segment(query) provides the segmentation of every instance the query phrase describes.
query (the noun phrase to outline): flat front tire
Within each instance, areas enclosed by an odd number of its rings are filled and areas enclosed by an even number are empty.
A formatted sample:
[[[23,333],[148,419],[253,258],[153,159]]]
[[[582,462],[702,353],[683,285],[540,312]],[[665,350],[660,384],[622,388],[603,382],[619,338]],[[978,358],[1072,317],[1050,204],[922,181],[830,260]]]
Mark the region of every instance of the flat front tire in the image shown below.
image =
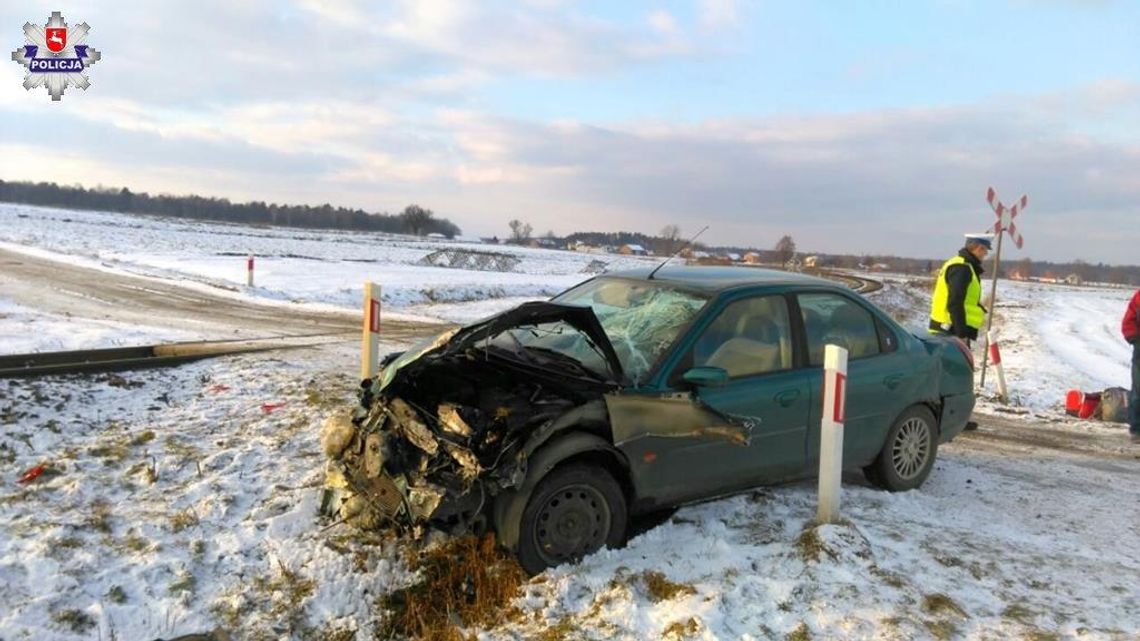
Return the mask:
[[[870,482],[882,488],[893,492],[910,490],[921,486],[929,475],[936,458],[938,441],[937,422],[931,411],[923,406],[914,406],[903,412],[896,420],[889,431],[883,447],[875,461],[863,471]]]
[[[518,557],[521,565],[529,574],[536,574],[550,567],[579,560],[605,546],[616,547],[623,542],[628,518],[625,499],[620,487],[609,472],[599,466],[586,464],[572,464],[556,468],[540,481],[531,495],[522,514],[519,532]]]

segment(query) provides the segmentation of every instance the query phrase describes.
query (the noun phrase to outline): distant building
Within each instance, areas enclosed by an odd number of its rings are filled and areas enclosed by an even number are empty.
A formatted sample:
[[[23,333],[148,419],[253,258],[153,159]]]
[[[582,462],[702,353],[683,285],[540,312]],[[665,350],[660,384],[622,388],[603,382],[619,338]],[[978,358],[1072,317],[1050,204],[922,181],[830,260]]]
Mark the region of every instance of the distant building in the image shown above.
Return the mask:
[[[733,262],[739,262],[742,260],[742,256],[737,253],[727,253],[724,257]]]
[[[1083,284],[1083,280],[1080,275],[1074,273],[1069,275],[1065,277],[1064,282],[1071,285],[1079,286]]]
[[[759,253],[755,252],[749,252],[743,255],[743,262],[749,264],[761,264],[761,257]]]
[[[803,263],[804,267],[813,268],[817,267],[818,257],[813,255],[814,256],[809,256],[804,259]]]
[[[633,255],[642,256],[647,255],[647,251],[640,245],[636,244],[624,244],[618,248],[618,253],[625,255]]]

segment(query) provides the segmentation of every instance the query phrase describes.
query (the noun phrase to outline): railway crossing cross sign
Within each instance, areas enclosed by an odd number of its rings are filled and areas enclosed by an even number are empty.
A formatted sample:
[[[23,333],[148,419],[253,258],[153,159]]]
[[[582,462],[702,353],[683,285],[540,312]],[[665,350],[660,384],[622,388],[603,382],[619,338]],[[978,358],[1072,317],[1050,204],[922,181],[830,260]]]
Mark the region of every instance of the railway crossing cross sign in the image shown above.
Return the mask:
[[[997,197],[996,192],[992,186],[988,188],[986,197],[997,218],[993,228],[997,239],[997,247],[994,258],[993,278],[990,299],[990,309],[987,315],[987,325],[984,337],[986,341],[986,347],[983,351],[982,368],[980,384],[984,387],[985,383],[988,357],[989,351],[988,347],[996,300],[997,283],[1000,266],[1002,243],[1002,233],[1007,232],[1018,249],[1023,248],[1023,237],[1017,229],[1015,220],[1020,212],[1028,206],[1028,195],[1024,195],[1008,208]]]
[[[1027,195],[1024,195],[1010,207],[1006,208],[1001,201],[997,199],[995,190],[991,187],[987,190],[987,199],[997,218],[994,227],[995,234],[1000,235],[1003,231],[1007,231],[1015,245],[1021,250],[1023,243],[1023,238],[1017,228],[1014,220],[1018,215],[1028,204]]]

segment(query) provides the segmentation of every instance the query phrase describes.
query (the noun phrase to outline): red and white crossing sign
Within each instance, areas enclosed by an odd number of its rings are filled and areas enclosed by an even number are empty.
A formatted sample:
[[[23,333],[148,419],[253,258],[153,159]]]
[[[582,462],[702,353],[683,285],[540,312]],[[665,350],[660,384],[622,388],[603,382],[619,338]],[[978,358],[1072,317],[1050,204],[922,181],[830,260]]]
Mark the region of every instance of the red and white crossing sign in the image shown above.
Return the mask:
[[[1014,220],[1018,215],[1028,204],[1027,194],[1023,196],[1011,206],[1007,208],[1001,201],[997,199],[995,190],[991,187],[987,190],[987,200],[997,216],[997,220],[994,225],[994,233],[1000,235],[1004,230],[1008,232],[1015,245],[1020,249],[1023,245],[1023,238],[1017,229]]]

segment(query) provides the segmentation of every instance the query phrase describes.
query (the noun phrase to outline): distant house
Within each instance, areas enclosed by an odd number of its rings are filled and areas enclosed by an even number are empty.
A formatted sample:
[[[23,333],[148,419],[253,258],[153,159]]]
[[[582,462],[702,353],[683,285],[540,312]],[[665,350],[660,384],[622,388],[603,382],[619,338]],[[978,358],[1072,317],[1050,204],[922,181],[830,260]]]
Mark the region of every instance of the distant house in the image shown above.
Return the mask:
[[[1064,282],[1071,285],[1079,286],[1083,284],[1083,280],[1080,275],[1074,273],[1069,275],[1065,277]]]
[[[430,233],[425,236],[430,239],[446,239],[446,237],[443,233],[434,232]]]
[[[818,257],[813,255],[814,256],[809,256],[805,258],[803,263],[804,267],[812,268],[817,267]]]
[[[759,253],[755,252],[749,252],[743,255],[743,262],[749,264],[757,264],[761,263],[761,257]]]
[[[742,260],[742,256],[737,253],[727,253],[724,257],[733,262],[739,262]]]
[[[642,256],[647,255],[647,251],[640,245],[636,244],[624,244],[618,248],[618,253],[625,255],[633,255]]]
[[[1007,276],[1010,280],[1023,281],[1027,280],[1027,276],[1021,271],[1016,269],[1010,271]]]

